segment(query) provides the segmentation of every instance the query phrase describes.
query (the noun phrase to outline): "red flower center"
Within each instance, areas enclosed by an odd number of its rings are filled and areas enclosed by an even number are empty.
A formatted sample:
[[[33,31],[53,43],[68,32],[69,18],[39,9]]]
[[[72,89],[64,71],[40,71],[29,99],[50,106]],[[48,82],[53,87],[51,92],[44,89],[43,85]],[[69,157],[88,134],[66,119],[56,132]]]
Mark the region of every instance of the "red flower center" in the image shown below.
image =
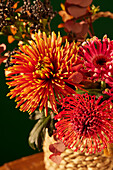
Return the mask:
[[[81,137],[81,135],[85,135],[87,138],[89,135],[88,131],[89,132],[90,130],[90,135],[92,136],[96,134],[94,133],[98,131],[98,127],[96,125],[98,121],[98,123],[99,127],[101,124],[101,120],[100,122],[99,116],[97,119],[97,112],[96,114],[93,110],[92,114],[91,111],[89,114],[87,109],[85,110],[84,111],[85,115],[79,112],[83,112],[83,111],[84,110],[79,109],[80,110],[76,109],[78,110],[75,109],[75,110],[77,114],[75,116],[73,113],[73,117],[74,117],[72,122],[74,126],[73,125],[74,131],[76,131]]]
[[[100,56],[96,56],[93,60],[93,62],[94,66],[98,67],[102,67],[106,64],[107,60],[106,56],[102,55],[98,55]]]

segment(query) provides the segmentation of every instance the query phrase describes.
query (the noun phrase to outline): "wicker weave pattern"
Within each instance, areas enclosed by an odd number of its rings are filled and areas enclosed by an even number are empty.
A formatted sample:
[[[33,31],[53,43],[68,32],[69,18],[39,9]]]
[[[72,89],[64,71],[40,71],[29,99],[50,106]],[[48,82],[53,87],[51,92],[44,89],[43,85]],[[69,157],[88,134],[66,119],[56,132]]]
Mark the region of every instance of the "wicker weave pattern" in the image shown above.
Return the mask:
[[[60,164],[61,165],[58,165],[50,160],[49,157],[52,153],[49,150],[49,145],[53,143],[54,143],[54,141],[53,137],[49,137],[47,132],[46,135],[45,140],[43,145],[44,155],[44,161],[46,170],[113,170],[113,160],[110,158],[104,156],[102,152],[101,153],[91,154],[81,153],[81,151],[75,152],[74,151],[70,149],[66,149],[61,155],[62,156],[62,160]]]

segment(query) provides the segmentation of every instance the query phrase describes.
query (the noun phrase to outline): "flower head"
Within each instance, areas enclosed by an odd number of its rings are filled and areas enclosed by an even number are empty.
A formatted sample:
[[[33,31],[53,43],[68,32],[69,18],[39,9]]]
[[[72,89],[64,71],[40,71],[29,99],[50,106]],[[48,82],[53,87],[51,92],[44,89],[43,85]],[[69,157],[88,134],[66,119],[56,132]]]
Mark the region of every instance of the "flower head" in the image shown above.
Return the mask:
[[[113,111],[112,104],[111,102],[106,100],[100,103],[101,98],[103,97],[101,95],[96,101],[96,96],[91,96],[86,93],[84,94],[76,94],[75,97],[67,97],[63,99],[62,107],[62,111],[57,115],[54,118],[58,120],[58,121],[55,126],[56,126],[58,138],[63,141],[65,145],[69,148],[74,148],[76,152],[81,147],[83,152],[86,147],[87,151],[87,152],[94,153],[97,151],[100,151],[107,146],[107,143],[113,142]]]
[[[111,81],[111,76],[113,76],[113,45],[113,41],[110,41],[110,39],[108,39],[106,35],[103,38],[102,42],[96,37],[94,37],[90,39],[83,43],[83,44],[80,48],[79,52],[79,56],[80,60],[82,57],[84,64],[84,68],[83,72],[89,73],[90,77],[89,78],[94,80],[96,81],[100,80],[101,81],[105,81],[107,83]]]
[[[71,95],[76,92],[72,88],[68,86],[70,84],[75,86],[76,85],[71,79],[67,79],[74,73],[74,68],[77,63],[76,54],[77,50],[77,46],[74,42],[70,44],[66,41],[65,47],[61,46],[62,40],[61,36],[58,34],[58,39],[54,32],[47,38],[46,34],[39,32],[34,35],[34,40],[30,41],[30,45],[20,45],[20,51],[16,51],[16,53],[10,57],[12,58],[10,62],[11,66],[6,69],[6,76],[8,81],[7,84],[11,87],[15,87],[7,94],[12,98],[16,97],[17,107],[20,107],[20,111],[29,111],[31,114],[39,105],[39,110],[42,110],[44,106],[47,115],[48,101],[49,99],[52,109],[57,113],[57,107],[56,105],[59,99],[60,99],[64,96]],[[57,97],[57,102],[56,100]]]

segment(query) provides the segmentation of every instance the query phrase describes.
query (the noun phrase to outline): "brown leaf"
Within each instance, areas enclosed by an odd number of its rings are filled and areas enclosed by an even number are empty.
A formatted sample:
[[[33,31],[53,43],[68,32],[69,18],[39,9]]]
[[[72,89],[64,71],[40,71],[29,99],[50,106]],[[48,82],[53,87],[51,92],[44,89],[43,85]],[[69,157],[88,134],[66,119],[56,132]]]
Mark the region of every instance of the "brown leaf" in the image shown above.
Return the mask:
[[[61,10],[63,11],[59,11],[59,14],[62,18],[63,22],[65,22],[72,19],[74,17],[70,15],[67,13],[68,12]]]
[[[68,20],[68,21],[64,23],[64,27],[70,32],[76,33],[77,34],[81,32],[82,30],[83,25],[80,25],[80,23],[76,23],[76,22],[72,20]]]
[[[87,8],[85,7],[81,7],[76,5],[72,5],[68,7],[67,6],[66,10],[68,13],[69,14],[76,18],[80,17],[86,14],[87,12]]]
[[[66,4],[67,3],[70,5],[77,5],[82,7],[86,7],[92,3],[92,0],[66,0]]]
[[[65,148],[65,146],[63,142],[61,141],[59,141],[55,143],[50,145],[49,148],[50,151],[56,154],[57,152],[57,154],[60,153],[64,152]]]
[[[93,0],[84,0],[86,1],[83,0],[82,1],[79,5],[82,7],[86,7],[90,5],[91,4]]]
[[[86,14],[88,11],[87,9],[92,2],[92,0],[66,0],[65,2],[65,6],[66,12],[70,15],[71,15],[76,18],[80,17]]]
[[[76,72],[72,74],[69,78],[70,81],[71,79],[73,83],[77,83],[77,84],[81,82],[83,80],[83,76],[80,72]]]
[[[57,164],[61,164],[60,163],[62,159],[61,156],[56,154],[53,154],[49,156],[49,160],[50,159]]]
[[[57,153],[57,151],[55,147],[54,148],[54,144],[50,144],[49,147],[50,152]]]
[[[76,39],[80,39],[85,38],[83,37],[87,34],[88,30],[88,23],[84,21],[78,22],[73,21],[75,20],[69,20],[64,23],[64,28],[69,32],[75,33],[76,35]]]
[[[72,67],[72,71],[78,71],[84,66],[82,64],[78,64],[78,65]]]

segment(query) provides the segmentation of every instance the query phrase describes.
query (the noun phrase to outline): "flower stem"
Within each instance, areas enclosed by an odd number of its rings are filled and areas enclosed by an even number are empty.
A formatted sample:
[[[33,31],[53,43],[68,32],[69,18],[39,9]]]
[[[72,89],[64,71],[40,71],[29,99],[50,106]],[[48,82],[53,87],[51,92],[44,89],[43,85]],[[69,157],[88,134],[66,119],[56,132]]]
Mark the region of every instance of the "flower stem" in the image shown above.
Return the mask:
[[[90,23],[89,23],[92,35],[92,36],[96,35],[94,33],[94,31],[92,23],[92,19],[90,15]]]

